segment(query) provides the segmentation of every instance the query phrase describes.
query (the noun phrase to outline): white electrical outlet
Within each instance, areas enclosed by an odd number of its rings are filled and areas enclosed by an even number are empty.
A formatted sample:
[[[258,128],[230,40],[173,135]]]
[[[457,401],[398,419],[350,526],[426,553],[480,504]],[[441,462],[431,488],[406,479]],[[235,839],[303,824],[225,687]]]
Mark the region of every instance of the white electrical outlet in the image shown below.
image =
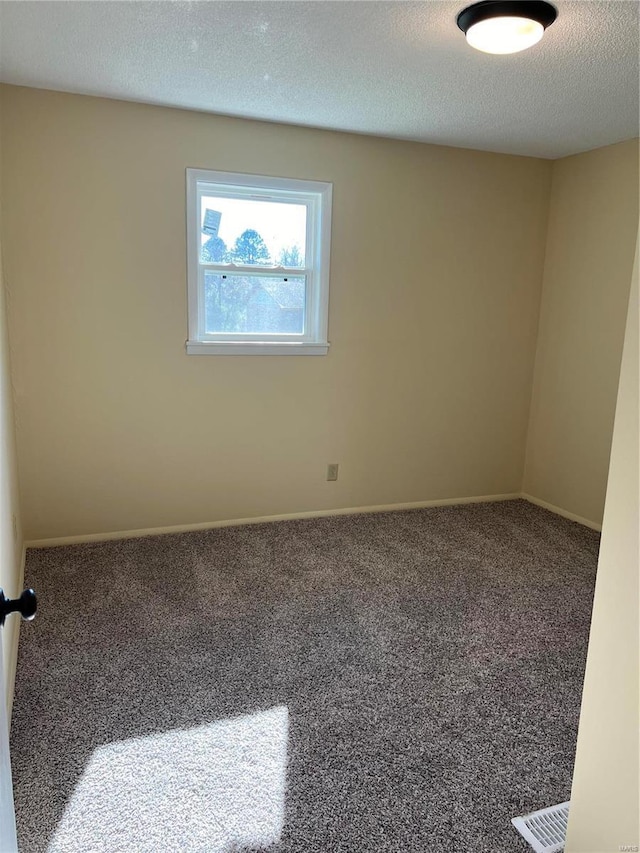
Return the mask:
[[[327,467],[327,478],[326,476],[327,481],[336,481],[338,478],[338,471],[339,467],[338,463],[330,463]]]

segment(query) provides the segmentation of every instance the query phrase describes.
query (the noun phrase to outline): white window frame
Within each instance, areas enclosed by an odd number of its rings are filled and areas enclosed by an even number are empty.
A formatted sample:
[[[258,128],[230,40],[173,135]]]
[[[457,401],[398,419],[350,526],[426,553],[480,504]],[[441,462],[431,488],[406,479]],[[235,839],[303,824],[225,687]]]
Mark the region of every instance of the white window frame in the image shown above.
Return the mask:
[[[204,170],[188,168],[186,172],[188,315],[188,339],[186,343],[187,354],[290,355],[325,355],[329,347],[327,336],[328,314],[332,183]],[[287,203],[304,204],[307,208],[305,268],[292,268],[277,266],[249,266],[201,262],[200,198],[205,195],[258,199]],[[279,275],[305,278],[305,305],[304,326],[302,334],[230,333],[207,334],[204,325],[204,275],[207,270],[228,274],[263,276]]]

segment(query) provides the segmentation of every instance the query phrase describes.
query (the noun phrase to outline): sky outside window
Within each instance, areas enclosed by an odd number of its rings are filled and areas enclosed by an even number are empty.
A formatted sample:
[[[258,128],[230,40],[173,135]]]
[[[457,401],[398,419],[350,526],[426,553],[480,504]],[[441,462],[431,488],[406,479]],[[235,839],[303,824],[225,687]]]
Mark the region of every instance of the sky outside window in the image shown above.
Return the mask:
[[[270,258],[270,263],[276,265],[280,263],[283,251],[288,252],[294,247],[298,249],[301,261],[304,265],[306,234],[306,205],[280,203],[268,201],[224,198],[213,196],[202,196],[200,213],[202,226],[207,209],[217,211],[221,214],[218,236],[226,245],[228,252],[232,251],[237,240],[246,230],[250,229],[258,233],[266,245]],[[201,245],[205,244],[211,235],[201,233]]]

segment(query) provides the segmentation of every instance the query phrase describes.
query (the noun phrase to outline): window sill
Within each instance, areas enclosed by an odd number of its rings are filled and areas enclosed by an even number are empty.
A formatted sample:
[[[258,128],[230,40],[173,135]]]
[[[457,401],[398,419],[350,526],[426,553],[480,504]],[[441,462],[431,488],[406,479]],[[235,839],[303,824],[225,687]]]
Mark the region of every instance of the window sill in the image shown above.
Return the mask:
[[[188,355],[310,355],[314,356],[327,354],[329,347],[329,343],[289,342],[272,342],[258,341],[252,342],[186,341],[186,351]]]

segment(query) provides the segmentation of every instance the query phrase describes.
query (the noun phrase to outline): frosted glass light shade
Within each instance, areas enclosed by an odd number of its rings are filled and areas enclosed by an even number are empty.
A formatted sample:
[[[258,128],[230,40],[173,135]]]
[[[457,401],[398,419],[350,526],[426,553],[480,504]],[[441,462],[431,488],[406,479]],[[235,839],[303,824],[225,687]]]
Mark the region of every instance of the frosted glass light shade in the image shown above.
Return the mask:
[[[511,17],[494,17],[479,22],[470,27],[466,34],[467,41],[473,47],[483,52],[495,54],[512,54],[526,49],[539,42],[544,33],[544,26],[537,21],[527,18]]]
[[[456,19],[458,27],[465,34],[468,44],[483,52],[495,54],[510,54],[524,50],[536,44],[542,37],[546,29],[556,20],[558,13],[555,7],[546,0],[482,0],[460,11]]]

